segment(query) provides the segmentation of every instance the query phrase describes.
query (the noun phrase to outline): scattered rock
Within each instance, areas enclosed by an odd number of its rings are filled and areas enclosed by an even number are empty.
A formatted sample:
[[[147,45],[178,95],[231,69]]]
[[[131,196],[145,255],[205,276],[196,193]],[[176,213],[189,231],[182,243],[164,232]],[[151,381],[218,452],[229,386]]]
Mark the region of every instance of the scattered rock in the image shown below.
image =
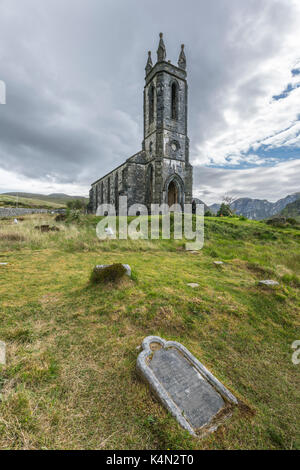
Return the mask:
[[[112,265],[97,265],[93,270],[91,277],[91,281],[94,283],[98,283],[115,282],[119,280],[126,275],[131,278],[131,269],[129,265],[125,264],[114,264]]]
[[[199,286],[199,284],[195,283],[188,283],[187,285],[192,288],[198,288]]]
[[[277,286],[280,284],[276,281],[272,280],[261,280],[263,281],[259,281],[259,285],[267,286],[268,287]]]
[[[224,262],[220,261],[214,261],[214,263],[217,267],[218,266],[224,265]]]
[[[7,263],[0,263],[0,266],[7,266],[9,264]]]
[[[42,225],[40,226],[36,226],[35,229],[38,230],[39,230],[44,233],[47,232],[59,232],[60,230],[59,228],[54,226],[50,227],[49,225]]]
[[[59,214],[55,217],[55,221],[57,222],[61,222],[65,221],[67,217],[66,214]]]
[[[201,436],[207,433],[215,431],[222,422],[231,416],[233,407],[238,405],[238,401],[234,395],[205,368],[182,344],[172,341],[166,341],[159,337],[151,336],[144,339],[142,346],[143,350],[139,355],[137,361],[137,371],[148,384],[157,397],[168,410],[177,420],[181,426],[194,436]]]
[[[6,344],[4,342],[0,341],[0,363],[1,365],[5,365],[6,363]]]

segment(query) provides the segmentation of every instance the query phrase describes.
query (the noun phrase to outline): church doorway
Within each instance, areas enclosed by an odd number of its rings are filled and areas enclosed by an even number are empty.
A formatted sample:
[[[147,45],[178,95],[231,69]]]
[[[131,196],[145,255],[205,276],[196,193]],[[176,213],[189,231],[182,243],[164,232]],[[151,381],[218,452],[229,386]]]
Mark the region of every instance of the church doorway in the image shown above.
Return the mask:
[[[168,188],[168,203],[169,207],[173,205],[178,203],[178,190],[177,186],[174,181],[171,181]]]

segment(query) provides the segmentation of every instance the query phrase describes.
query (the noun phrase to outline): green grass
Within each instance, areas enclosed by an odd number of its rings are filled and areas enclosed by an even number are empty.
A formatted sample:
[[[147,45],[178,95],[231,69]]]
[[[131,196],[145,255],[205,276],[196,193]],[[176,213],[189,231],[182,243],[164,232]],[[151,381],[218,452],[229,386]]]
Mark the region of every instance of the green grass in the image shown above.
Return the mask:
[[[7,221],[0,223],[0,262],[8,262],[8,266],[0,266],[0,339],[7,343],[7,366],[0,368],[0,448],[9,449],[299,449],[299,377],[300,367],[292,364],[292,343],[300,337],[299,324],[300,230],[291,228],[273,228],[261,222],[228,219],[206,218],[205,246],[198,255],[185,252],[182,241],[114,240],[100,242],[95,235],[96,217],[86,217],[76,224],[56,224],[61,232],[40,233],[33,226],[55,222],[48,216],[31,216],[16,227]],[[211,435],[201,440],[190,437],[152,396],[147,386],[138,379],[135,370],[138,347],[147,335],[159,335],[168,340],[180,341],[224,383],[246,405],[236,410],[234,416]],[[133,280],[125,280],[117,285],[94,285],[89,282],[95,264],[127,263],[133,268]],[[258,287],[257,281],[268,278],[279,280],[280,286],[274,290]],[[191,289],[186,285],[190,282],[199,283],[199,289]],[[213,260],[224,260],[222,268],[214,265]]]
[[[37,199],[33,198],[20,197],[8,195],[0,195],[0,207],[15,207],[24,208],[47,209],[54,209],[63,208],[67,205],[50,201]]]

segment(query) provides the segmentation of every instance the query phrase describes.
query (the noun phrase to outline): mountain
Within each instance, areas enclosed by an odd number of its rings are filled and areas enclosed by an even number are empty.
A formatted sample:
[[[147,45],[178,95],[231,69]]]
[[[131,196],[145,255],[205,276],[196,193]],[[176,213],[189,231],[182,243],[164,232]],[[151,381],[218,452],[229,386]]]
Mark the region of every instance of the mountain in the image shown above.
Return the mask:
[[[5,193],[1,195],[4,196],[11,196],[15,197],[17,196],[20,198],[38,199],[40,201],[44,201],[48,203],[52,203],[62,205],[66,205],[68,201],[75,200],[77,199],[82,200],[88,203],[88,198],[83,196],[72,196],[62,193],[55,193],[47,195],[38,194],[21,192],[12,192],[8,193]]]
[[[210,211],[215,214],[217,213],[220,208],[221,204],[215,203],[216,204],[211,204],[213,205],[209,206]]]
[[[204,212],[208,211],[210,210],[209,206],[208,206],[201,200],[197,198],[193,198],[193,201],[197,204],[203,204],[204,206]]]
[[[295,193],[277,201],[278,202],[273,203],[266,200],[255,199],[247,198],[240,198],[233,202],[231,205],[232,210],[238,215],[243,215],[249,219],[260,220],[266,219],[275,215],[279,213],[289,204],[293,203],[300,198],[300,193]],[[213,204],[210,208],[211,211],[215,213],[217,212],[220,206],[219,204]]]
[[[281,211],[280,215],[282,215],[288,218],[294,218],[298,220],[300,220],[300,198],[295,201],[291,203],[290,203]]]

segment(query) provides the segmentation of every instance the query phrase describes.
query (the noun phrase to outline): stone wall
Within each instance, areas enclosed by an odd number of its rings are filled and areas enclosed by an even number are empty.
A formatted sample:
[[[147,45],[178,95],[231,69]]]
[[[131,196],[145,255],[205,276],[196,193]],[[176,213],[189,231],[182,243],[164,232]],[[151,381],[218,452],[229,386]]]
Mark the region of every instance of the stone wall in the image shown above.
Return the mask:
[[[45,213],[52,212],[46,209],[35,209],[15,208],[0,208],[0,218],[3,217],[16,217],[24,215],[31,214]]]

